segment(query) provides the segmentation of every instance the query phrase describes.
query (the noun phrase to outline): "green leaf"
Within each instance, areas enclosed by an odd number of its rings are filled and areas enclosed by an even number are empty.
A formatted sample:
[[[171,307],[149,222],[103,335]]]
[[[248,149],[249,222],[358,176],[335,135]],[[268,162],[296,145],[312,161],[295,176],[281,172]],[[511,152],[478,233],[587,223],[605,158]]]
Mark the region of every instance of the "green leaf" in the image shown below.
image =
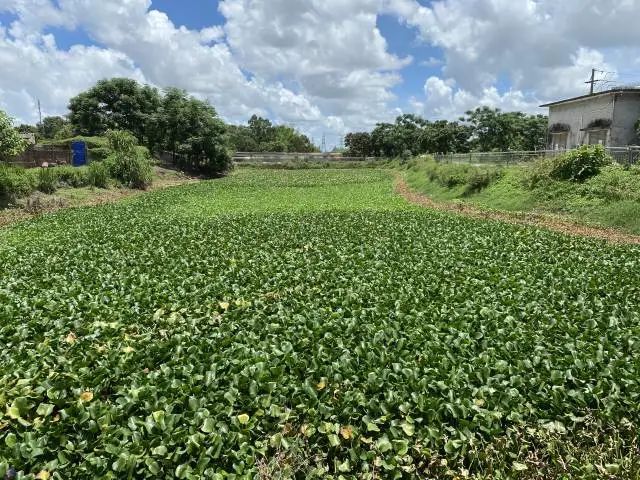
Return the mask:
[[[379,439],[376,443],[376,448],[382,453],[384,453],[391,450],[392,449],[392,445],[387,436],[385,435]]]
[[[159,474],[161,470],[160,465],[155,460],[151,458],[146,458],[145,462],[150,472],[155,475]]]
[[[36,413],[41,416],[45,417],[50,416],[53,411],[55,406],[51,404],[47,404],[43,403],[38,406]]]
[[[412,424],[410,424],[405,422],[401,425],[402,429],[407,436],[413,436],[415,432],[415,426]]]
[[[210,418],[206,418],[203,423],[201,429],[202,431],[206,433],[210,433],[214,432],[216,428],[214,419]]]
[[[166,455],[168,451],[166,447],[164,445],[160,445],[160,446],[153,448],[152,451],[153,454],[159,456],[164,456]]]
[[[340,444],[340,440],[337,434],[329,434],[327,437],[331,446],[334,447],[338,447]]]
[[[175,471],[176,478],[181,479],[182,479],[186,478],[189,473],[190,469],[191,468],[187,465],[183,464],[178,466]]]
[[[17,443],[17,438],[15,434],[14,433],[10,433],[6,435],[5,440],[5,444],[10,448],[14,447]]]

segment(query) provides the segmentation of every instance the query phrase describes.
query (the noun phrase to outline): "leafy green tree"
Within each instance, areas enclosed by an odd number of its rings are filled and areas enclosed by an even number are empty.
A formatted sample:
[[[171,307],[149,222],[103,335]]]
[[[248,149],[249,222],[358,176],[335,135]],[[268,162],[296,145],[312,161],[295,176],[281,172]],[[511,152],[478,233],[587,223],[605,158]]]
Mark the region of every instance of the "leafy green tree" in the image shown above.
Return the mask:
[[[345,136],[345,146],[347,149],[347,155],[357,157],[367,157],[373,155],[373,150],[372,135],[367,132],[353,132],[355,133],[350,133]]]
[[[48,139],[61,138],[58,133],[64,129],[65,133],[69,132],[68,126],[70,122],[63,117],[59,116],[48,116],[43,119],[40,129],[44,138]],[[61,137],[64,138],[70,138],[68,137]]]
[[[274,140],[274,135],[272,122],[267,119],[260,117],[256,115],[253,115],[248,122],[249,128],[255,141],[259,144],[269,142]]]
[[[188,95],[184,90],[170,88],[165,90],[159,111],[154,115],[151,130],[154,134],[152,142],[156,149],[169,151],[176,157],[181,167],[192,171],[209,175],[215,175],[223,172],[229,167],[230,159],[227,143],[226,125],[218,118],[216,110],[209,104]]]
[[[26,143],[20,136],[19,132],[14,128],[12,120],[4,111],[0,110],[0,160],[4,160],[10,157],[21,154],[26,148]]]
[[[251,130],[248,126],[240,125],[227,125],[227,135],[228,143],[232,146],[235,151],[242,152],[254,152],[258,151],[258,143],[254,138]]]
[[[78,95],[70,100],[69,108],[70,112],[69,118],[76,132],[81,135],[94,136],[103,134],[109,130],[125,130],[134,134],[138,140],[144,144],[149,144],[149,137],[154,134],[149,132],[150,120],[157,112],[160,106],[161,100],[158,90],[149,86],[142,86],[132,79],[120,78],[99,81],[94,87]]]
[[[273,125],[271,121],[267,119],[253,115],[249,121],[247,126],[230,126],[227,136],[230,144],[236,151],[253,152],[289,152],[306,153],[318,151],[307,136],[286,125]]]
[[[531,116],[521,112],[502,112],[498,109],[493,109],[485,106],[468,112],[465,120],[471,127],[473,131],[473,148],[480,151],[536,150],[544,148],[546,144],[547,132],[547,117],[541,115]]]
[[[457,122],[451,122],[444,120],[433,122],[429,122],[424,128],[421,133],[420,141],[421,147],[421,153],[464,153],[469,151],[470,145],[469,140],[472,133],[471,128],[465,125],[462,125]]]

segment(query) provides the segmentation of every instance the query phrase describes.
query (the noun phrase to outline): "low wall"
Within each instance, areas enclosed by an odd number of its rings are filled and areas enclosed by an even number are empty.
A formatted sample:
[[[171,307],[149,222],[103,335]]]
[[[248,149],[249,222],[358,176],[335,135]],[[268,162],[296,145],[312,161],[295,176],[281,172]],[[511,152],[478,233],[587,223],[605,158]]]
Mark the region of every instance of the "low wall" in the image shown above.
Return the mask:
[[[345,157],[340,154],[322,153],[280,153],[258,152],[236,152],[232,159],[236,163],[282,163],[292,161],[314,161],[318,162],[341,161],[364,161],[374,159],[374,157]]]
[[[47,146],[32,146],[20,155],[8,159],[5,163],[26,168],[31,168],[40,167],[44,165],[66,165],[72,163],[72,153],[70,149],[61,147]]]

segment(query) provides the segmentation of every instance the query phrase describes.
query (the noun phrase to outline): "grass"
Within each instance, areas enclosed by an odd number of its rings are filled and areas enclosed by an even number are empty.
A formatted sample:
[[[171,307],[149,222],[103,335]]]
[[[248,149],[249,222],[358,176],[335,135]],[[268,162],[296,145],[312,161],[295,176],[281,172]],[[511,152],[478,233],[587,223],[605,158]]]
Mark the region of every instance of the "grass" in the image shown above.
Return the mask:
[[[531,182],[537,166],[488,167],[456,166],[467,171],[493,169],[497,174],[486,187],[469,194],[466,182],[449,187],[430,179],[430,170],[450,170],[451,165],[436,166],[432,161],[419,161],[404,173],[408,183],[415,190],[428,195],[438,201],[462,201],[485,208],[515,212],[530,212],[559,214],[583,223],[616,228],[631,233],[640,234],[640,169],[634,166],[630,169],[614,165],[606,167],[596,176],[583,182],[560,181],[547,178],[532,185]]]
[[[0,401],[0,476],[12,468],[25,478],[300,478],[637,478],[640,377],[640,249],[505,224],[469,219],[414,207],[393,194],[391,174],[382,170],[239,170],[227,178],[148,193],[114,204],[60,211],[0,230]]]

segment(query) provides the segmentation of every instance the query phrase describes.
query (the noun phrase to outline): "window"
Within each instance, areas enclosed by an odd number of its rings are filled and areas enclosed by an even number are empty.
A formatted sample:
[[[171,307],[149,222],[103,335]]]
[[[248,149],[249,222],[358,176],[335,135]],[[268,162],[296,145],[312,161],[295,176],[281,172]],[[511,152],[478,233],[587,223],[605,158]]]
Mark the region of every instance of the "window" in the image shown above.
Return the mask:
[[[602,129],[600,130],[590,130],[588,133],[588,141],[589,145],[601,145],[606,146],[608,137],[609,129]]]
[[[557,133],[552,133],[552,140],[551,145],[553,150],[562,150],[567,149],[568,143],[568,132],[559,132]]]

